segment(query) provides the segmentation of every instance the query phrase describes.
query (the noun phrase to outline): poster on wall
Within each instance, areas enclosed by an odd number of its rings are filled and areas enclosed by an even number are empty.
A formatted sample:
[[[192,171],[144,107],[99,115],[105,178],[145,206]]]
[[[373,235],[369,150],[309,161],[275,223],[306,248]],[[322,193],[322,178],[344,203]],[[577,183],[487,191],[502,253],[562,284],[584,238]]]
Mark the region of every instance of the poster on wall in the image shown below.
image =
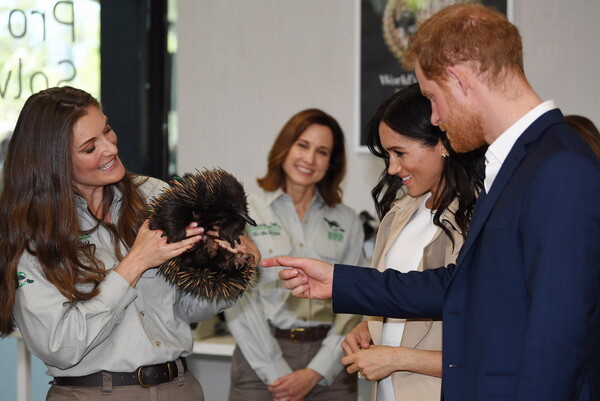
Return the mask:
[[[360,69],[359,124],[358,147],[359,151],[368,152],[366,145],[366,126],[381,103],[395,92],[411,84],[417,82],[413,72],[407,71],[402,68],[401,61],[409,40],[414,33],[418,24],[445,6],[458,3],[479,3],[494,7],[510,17],[511,0],[360,0]]]
[[[9,138],[13,130],[20,111],[29,96],[49,87],[69,85],[84,89],[99,98],[100,84],[100,0],[3,0],[0,4],[0,172]]]

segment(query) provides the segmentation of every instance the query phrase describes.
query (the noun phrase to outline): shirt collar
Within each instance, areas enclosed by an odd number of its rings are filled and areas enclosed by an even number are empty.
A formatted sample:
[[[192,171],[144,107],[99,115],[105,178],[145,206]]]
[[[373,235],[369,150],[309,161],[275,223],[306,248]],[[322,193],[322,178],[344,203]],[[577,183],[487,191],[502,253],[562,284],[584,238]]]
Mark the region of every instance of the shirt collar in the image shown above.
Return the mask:
[[[265,198],[268,205],[270,205],[275,202],[279,199],[287,198],[291,200],[291,198],[281,189],[283,188],[279,188],[273,191],[265,191]],[[324,204],[324,201],[318,189],[316,189],[312,204],[320,204],[318,205]]]
[[[111,213],[113,213],[115,207],[121,203],[123,195],[118,186],[114,185],[114,195],[112,204],[110,205]],[[79,194],[75,193],[74,195],[76,207],[80,209],[87,209],[88,207],[87,201]]]
[[[538,105],[518,120],[498,137],[488,148],[485,155],[486,170],[484,183],[486,192],[489,192],[491,186],[505,159],[516,142],[525,130],[536,120],[545,113],[556,108],[554,100],[548,100]]]

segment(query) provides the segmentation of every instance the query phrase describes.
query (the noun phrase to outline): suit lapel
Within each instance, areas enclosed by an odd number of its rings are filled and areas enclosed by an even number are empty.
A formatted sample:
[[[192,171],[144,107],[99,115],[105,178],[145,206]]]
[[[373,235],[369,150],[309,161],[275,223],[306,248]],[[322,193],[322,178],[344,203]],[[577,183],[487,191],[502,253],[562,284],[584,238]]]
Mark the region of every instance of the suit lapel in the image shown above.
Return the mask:
[[[544,114],[536,120],[528,127],[514,144],[502,166],[490,189],[489,194],[478,200],[473,215],[466,241],[459,254],[457,265],[460,266],[462,262],[468,254],[480,233],[496,203],[513,174],[527,153],[526,146],[530,143],[539,139],[543,131],[554,124],[565,120],[562,114],[557,108]]]
[[[458,265],[468,253],[478,236],[501,193],[509,179],[520,162],[526,154],[524,148],[515,146],[515,144],[503,164],[490,190],[489,194],[485,195],[481,195],[477,202],[473,215],[471,223],[465,244],[461,250],[459,256],[457,263]]]

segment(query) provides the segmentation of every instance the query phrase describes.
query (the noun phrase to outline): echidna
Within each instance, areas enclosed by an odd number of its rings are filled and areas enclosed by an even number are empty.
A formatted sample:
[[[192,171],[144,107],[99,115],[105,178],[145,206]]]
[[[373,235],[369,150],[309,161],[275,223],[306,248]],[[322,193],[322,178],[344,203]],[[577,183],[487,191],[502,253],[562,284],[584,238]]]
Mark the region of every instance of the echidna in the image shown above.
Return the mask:
[[[186,174],[183,178],[171,181],[171,185],[151,202],[150,228],[163,230],[169,242],[177,242],[185,238],[186,226],[193,221],[207,231],[218,230],[219,239],[226,240],[233,248],[243,233],[246,224],[257,225],[248,215],[247,199],[243,186],[234,176],[221,168],[198,171],[194,174]],[[214,238],[205,233],[193,249],[167,261],[159,266],[159,272],[175,285],[184,291],[206,299],[235,300],[245,291],[251,288],[255,279],[254,257],[250,254],[234,254],[218,245]]]

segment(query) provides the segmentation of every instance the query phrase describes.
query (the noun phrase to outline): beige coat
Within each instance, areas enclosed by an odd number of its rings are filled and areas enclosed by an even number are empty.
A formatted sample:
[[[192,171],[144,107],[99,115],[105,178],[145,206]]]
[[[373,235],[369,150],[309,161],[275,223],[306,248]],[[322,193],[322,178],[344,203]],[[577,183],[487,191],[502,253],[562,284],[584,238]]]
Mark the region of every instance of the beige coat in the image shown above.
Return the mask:
[[[407,195],[395,201],[391,209],[384,217],[380,225],[378,232],[371,265],[381,271],[385,269],[385,256],[401,231],[408,222],[423,200],[423,196],[414,199]],[[457,202],[455,200],[441,218],[442,223],[452,232],[455,243],[453,247],[451,240],[439,227],[432,240],[424,249],[423,256],[418,267],[419,272],[425,269],[440,267],[455,262],[458,252],[463,242],[463,238],[458,229],[452,212],[456,210]],[[436,401],[440,399],[441,387],[441,379],[435,377],[404,371],[399,371],[392,374],[392,382],[396,401]],[[400,346],[428,350],[442,350],[442,325],[441,321],[411,319],[406,322]],[[383,318],[370,318],[368,323],[373,342],[377,345],[381,343]],[[376,385],[373,385],[372,400],[376,399]],[[395,318],[387,321],[395,322]]]

